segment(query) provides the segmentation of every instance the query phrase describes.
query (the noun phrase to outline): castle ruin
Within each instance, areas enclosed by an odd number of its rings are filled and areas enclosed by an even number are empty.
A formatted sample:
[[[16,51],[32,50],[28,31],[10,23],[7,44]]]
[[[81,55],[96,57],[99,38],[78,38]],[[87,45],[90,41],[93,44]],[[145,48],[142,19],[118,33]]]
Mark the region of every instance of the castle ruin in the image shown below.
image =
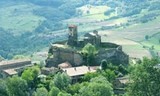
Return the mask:
[[[68,62],[73,66],[79,66],[83,64],[84,62],[82,54],[79,53],[79,49],[81,49],[88,43],[90,43],[99,49],[99,50],[95,58],[96,62],[94,62],[98,65],[100,65],[101,61],[104,59],[105,59],[109,62],[115,64],[122,64],[127,65],[129,62],[129,56],[122,51],[122,46],[113,43],[107,42],[102,42],[101,40],[101,36],[99,35],[97,30],[92,31],[94,32],[86,33],[84,36],[83,40],[78,40],[78,32],[77,28],[79,28],[75,25],[70,25],[68,28],[68,40],[60,43],[57,43],[51,44],[51,46],[49,50],[49,54],[53,55],[49,57],[48,58],[46,61],[47,67],[57,67],[59,63]]]
[[[72,25],[71,25],[67,28],[69,29],[68,40],[67,44],[71,46],[73,46],[77,45],[78,38],[77,27],[78,26]]]

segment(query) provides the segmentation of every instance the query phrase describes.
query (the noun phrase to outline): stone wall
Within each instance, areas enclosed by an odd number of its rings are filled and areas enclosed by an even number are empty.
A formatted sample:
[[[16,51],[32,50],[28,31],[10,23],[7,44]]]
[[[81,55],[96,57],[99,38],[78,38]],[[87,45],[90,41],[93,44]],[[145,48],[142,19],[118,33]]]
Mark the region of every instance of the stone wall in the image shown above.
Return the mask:
[[[108,48],[117,48],[121,45],[113,44],[115,43],[105,42],[101,42],[101,47]]]
[[[101,42],[100,48],[98,53],[95,58],[96,60],[96,64],[99,65],[100,65],[101,61],[104,59],[105,59],[109,62],[113,64],[119,65],[120,64],[127,65],[129,62],[129,56],[122,51],[122,46],[112,43],[106,42]],[[51,66],[57,67],[58,65],[59,64],[67,61],[68,62],[72,64],[72,66],[78,66],[84,63],[83,56],[81,54],[77,53],[77,50],[65,48],[57,48],[52,47],[52,53],[54,58],[51,58],[47,59],[47,67],[53,67]],[[82,48],[84,47],[83,42],[85,41],[81,41],[81,43],[78,43],[78,45],[81,49]]]
[[[129,56],[122,51],[121,50],[117,50],[116,48],[114,49],[109,49],[107,50],[103,49],[99,50],[99,51],[95,59],[96,59],[97,64],[100,64],[103,59],[107,60],[108,63],[111,63],[117,65],[121,64],[126,65],[129,63]]]
[[[59,48],[55,49],[52,49],[55,51],[52,51],[53,57],[54,58],[50,58],[46,60],[47,66],[48,67],[55,66],[53,67],[58,67],[58,64],[65,62],[69,62],[69,63],[73,65],[71,66],[77,66],[82,64],[83,63],[83,59],[81,54],[80,54],[74,50],[70,49],[64,49]]]

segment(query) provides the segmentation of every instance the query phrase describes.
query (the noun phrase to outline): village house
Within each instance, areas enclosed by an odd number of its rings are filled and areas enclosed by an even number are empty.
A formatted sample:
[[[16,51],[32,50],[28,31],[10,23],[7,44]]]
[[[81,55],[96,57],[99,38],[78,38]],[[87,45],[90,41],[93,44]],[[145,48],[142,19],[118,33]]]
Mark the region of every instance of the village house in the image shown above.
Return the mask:
[[[75,83],[79,81],[82,77],[83,76],[87,73],[91,72],[89,73],[95,72],[96,72],[96,71],[98,67],[96,66],[97,67],[84,66],[80,66],[78,67],[74,67],[66,68],[62,68],[63,72],[64,72],[69,76],[71,77],[72,81],[72,83]]]
[[[117,94],[124,94],[126,91],[126,89],[125,89],[127,85],[129,82],[129,77],[127,76],[123,77],[120,77],[115,79],[113,84],[114,88],[114,92]]]
[[[0,64],[0,78],[5,78],[9,76],[18,75],[18,73],[22,72],[26,67],[28,67],[32,66],[31,60],[29,59],[24,59],[26,60],[22,59],[24,60],[11,60],[1,61]]]

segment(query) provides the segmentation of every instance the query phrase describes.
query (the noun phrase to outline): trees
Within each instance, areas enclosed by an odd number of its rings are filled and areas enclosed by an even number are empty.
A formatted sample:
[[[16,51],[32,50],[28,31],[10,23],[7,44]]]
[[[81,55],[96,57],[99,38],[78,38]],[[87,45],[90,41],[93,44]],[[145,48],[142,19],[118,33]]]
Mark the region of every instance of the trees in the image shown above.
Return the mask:
[[[149,36],[147,35],[145,35],[145,40],[148,40],[149,38]]]
[[[7,83],[8,88],[9,96],[28,96],[28,86],[26,81],[19,77],[15,76],[16,77],[8,78]]]
[[[99,76],[100,74],[96,72],[92,73],[88,73],[83,76],[82,80],[85,81],[89,81],[93,78]]]
[[[113,83],[114,79],[115,81],[116,76],[115,72],[113,70],[107,69],[101,72],[102,76],[104,76],[109,82]]]
[[[83,47],[82,52],[84,56],[86,63],[90,65],[94,65],[93,62],[94,64],[94,59],[97,52],[97,51],[94,45],[93,45],[89,43]]]
[[[37,88],[36,91],[35,96],[48,96],[48,92],[46,88],[44,87],[40,87],[42,88]]]
[[[83,86],[80,90],[80,91],[79,95],[82,96],[112,96],[113,94],[113,90],[112,85],[108,82],[106,78],[102,76],[97,76],[99,77],[96,77],[92,79],[91,80],[88,85],[89,86]]]
[[[0,96],[9,96],[8,91],[7,92],[8,88],[5,81],[4,80],[0,80]]]
[[[65,73],[59,73],[55,75],[54,80],[54,85],[60,89],[65,89],[70,83],[71,85],[71,78]]]
[[[138,64],[133,67],[136,67],[132,69],[130,77],[132,82],[131,83],[129,86],[128,91],[129,96],[160,96],[160,91],[159,93],[160,86],[159,82],[160,78],[160,69],[159,67],[155,67],[155,65],[159,63],[157,59],[150,59],[144,58],[141,64]]]
[[[60,90],[56,87],[52,87],[52,88],[49,93],[49,96],[57,96],[59,94]]]
[[[56,96],[73,96],[68,93],[62,92],[61,92]]]
[[[79,93],[79,89],[81,88],[82,84],[78,83],[75,84],[71,85],[69,85],[68,89],[67,87],[67,92],[73,95]]]
[[[38,66],[34,66],[32,67],[27,69],[23,72],[21,77],[25,80],[26,80],[30,87],[35,87],[37,80],[38,75],[40,74],[40,70]]]

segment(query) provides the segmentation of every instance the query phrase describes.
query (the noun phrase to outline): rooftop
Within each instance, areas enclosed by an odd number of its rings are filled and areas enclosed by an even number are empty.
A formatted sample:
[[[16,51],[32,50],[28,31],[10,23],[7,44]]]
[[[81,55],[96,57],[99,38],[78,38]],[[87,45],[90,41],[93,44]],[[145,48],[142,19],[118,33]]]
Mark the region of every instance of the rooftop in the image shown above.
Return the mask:
[[[31,60],[29,59],[22,59],[20,60],[8,60],[0,62],[0,66],[7,65],[15,64],[15,63],[28,62],[26,61],[31,62]]]
[[[96,72],[96,71],[95,67],[79,66],[81,67],[76,67],[66,68],[62,68],[62,70],[68,74],[68,75],[72,77],[73,76],[78,76],[83,75],[89,72]]]
[[[3,70],[3,72],[7,73],[9,75],[14,75],[18,73],[13,69],[6,69],[8,70]]]
[[[129,77],[128,76],[124,77],[117,78],[117,80],[118,80],[123,84],[125,84],[129,82],[129,78],[128,80]]]
[[[68,68],[72,67],[70,63],[69,62],[66,62],[59,64],[58,67],[63,68]]]

